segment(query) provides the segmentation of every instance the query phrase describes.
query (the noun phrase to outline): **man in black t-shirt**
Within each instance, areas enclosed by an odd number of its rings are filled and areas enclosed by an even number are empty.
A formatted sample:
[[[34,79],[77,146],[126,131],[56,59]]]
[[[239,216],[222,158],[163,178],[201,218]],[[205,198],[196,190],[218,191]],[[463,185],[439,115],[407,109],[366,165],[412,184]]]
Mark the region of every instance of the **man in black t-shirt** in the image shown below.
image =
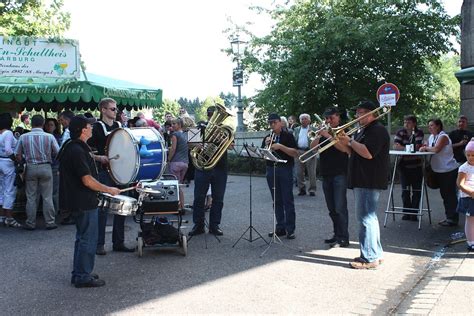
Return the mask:
[[[466,116],[460,115],[458,122],[458,129],[455,130],[449,133],[449,137],[452,141],[453,153],[455,158],[458,163],[462,164],[467,161],[464,153],[465,148],[467,144],[471,139],[474,135],[473,133],[468,130],[468,121]]]
[[[92,135],[88,142],[89,145],[97,150],[98,155],[105,155],[105,148],[109,134],[114,130],[121,127],[120,123],[115,121],[117,109],[116,101],[110,98],[104,98],[99,103],[99,109],[101,113],[101,119],[94,123]],[[126,247],[124,243],[125,237],[124,228],[126,216],[114,215],[113,230],[112,235],[113,251],[126,252],[134,252],[134,249]],[[105,244],[105,232],[108,214],[103,211],[99,211],[99,235],[97,249],[97,255],[106,255]],[[110,186],[117,186],[111,178],[107,170],[108,159],[106,162],[103,162],[98,165],[99,173],[99,181],[103,184]]]
[[[209,213],[209,233],[218,236],[224,235],[220,227],[225,192],[227,180],[227,152],[225,152],[215,166],[210,170],[201,170],[196,167],[194,173],[194,191],[193,214],[193,219],[194,225],[192,229],[189,233],[189,236],[193,236],[205,233],[204,227],[205,225],[205,214],[204,210],[206,197],[209,187],[211,187],[212,203]],[[207,110],[208,119],[210,119],[215,111],[215,107],[211,106]]]
[[[347,174],[349,149],[341,144],[337,143],[320,154],[320,174],[323,178],[323,189],[327,207],[329,211],[329,215],[333,223],[333,228],[334,234],[332,238],[323,240],[332,247],[349,247],[348,219],[347,198],[346,194],[347,186]],[[338,111],[335,107],[326,109],[324,115],[326,123],[332,128],[337,128],[340,124],[340,116]],[[319,133],[321,137],[314,140],[311,144],[311,149],[319,144],[328,144],[332,138],[327,130],[323,130]]]
[[[69,127],[71,139],[64,144],[59,156],[60,164],[60,204],[62,208],[70,210],[74,219],[77,231],[76,236],[71,283],[77,288],[86,287],[97,287],[105,285],[105,282],[92,273],[94,266],[98,234],[98,205],[97,192],[105,192],[115,196],[120,193],[119,189],[106,186],[97,181],[98,176],[94,159],[104,161],[106,157],[93,155],[90,148],[85,142],[91,137],[92,129],[89,119],[80,115],[71,119]]]
[[[282,160],[286,160],[286,163],[277,163],[276,167],[272,161],[267,161],[266,174],[267,181],[275,206],[275,212],[276,224],[275,231],[270,233],[269,236],[272,237],[274,233],[278,236],[286,235],[288,239],[295,239],[295,211],[293,191],[293,173],[294,159],[298,154],[296,142],[293,135],[282,129],[282,124],[280,116],[275,113],[268,115],[268,122],[273,134],[266,136],[262,142],[262,147],[270,148],[276,157]]]
[[[386,129],[378,120],[376,114],[371,112],[378,107],[370,101],[362,101],[357,107],[356,112],[360,125],[364,127],[355,134],[353,139],[345,135],[339,136],[339,142],[351,150],[348,173],[348,187],[354,191],[356,213],[359,226],[360,257],[355,258],[350,264],[353,269],[373,269],[378,266],[383,255],[383,251],[380,240],[380,230],[377,215],[377,206],[381,191],[386,189],[388,184],[390,137]]]

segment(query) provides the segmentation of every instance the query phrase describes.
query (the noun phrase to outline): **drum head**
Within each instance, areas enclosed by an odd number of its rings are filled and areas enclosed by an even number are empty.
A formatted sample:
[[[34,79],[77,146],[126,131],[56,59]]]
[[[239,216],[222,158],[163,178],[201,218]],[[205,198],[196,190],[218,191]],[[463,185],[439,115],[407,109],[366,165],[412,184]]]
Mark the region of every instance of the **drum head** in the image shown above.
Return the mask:
[[[113,131],[109,136],[106,151],[106,155],[110,158],[116,158],[114,159],[110,159],[109,164],[109,171],[112,178],[117,184],[124,185],[128,184],[135,179],[139,169],[140,159],[136,142],[133,136],[125,129],[121,128]]]

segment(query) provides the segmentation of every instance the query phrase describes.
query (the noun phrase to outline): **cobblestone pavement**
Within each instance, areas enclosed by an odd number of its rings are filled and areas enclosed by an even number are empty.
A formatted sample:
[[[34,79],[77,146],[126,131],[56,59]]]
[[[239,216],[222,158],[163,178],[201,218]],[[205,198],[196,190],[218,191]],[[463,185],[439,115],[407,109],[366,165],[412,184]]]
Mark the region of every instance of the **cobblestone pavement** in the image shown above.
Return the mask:
[[[467,253],[463,242],[445,248],[450,239],[450,235],[463,230],[461,226],[453,228],[439,227],[436,223],[443,218],[442,202],[437,191],[430,191],[433,225],[424,216],[421,230],[417,230],[417,223],[389,219],[386,229],[381,225],[382,244],[385,252],[385,262],[377,270],[361,271],[349,269],[348,262],[359,254],[352,191],[348,191],[351,243],[350,247],[329,249],[322,240],[331,236],[332,225],[328,216],[320,183],[315,197],[307,196],[295,196],[297,215],[296,240],[282,239],[283,245],[273,244],[264,257],[259,257],[267,245],[260,239],[253,242],[242,240],[233,248],[232,246],[249,225],[249,178],[244,176],[229,176],[222,222],[223,235],[219,242],[211,235],[200,235],[190,240],[187,258],[175,250],[145,248],[143,257],[128,253],[111,252],[111,234],[107,232],[107,256],[97,257],[95,271],[108,283],[105,287],[93,289],[77,289],[69,285],[75,227],[63,226],[56,230],[48,231],[41,229],[26,231],[0,227],[0,263],[3,269],[0,285],[0,313],[6,315],[15,314],[79,314],[97,315],[104,314],[228,314],[232,313],[259,314],[265,313],[284,314],[292,313],[319,314],[428,314],[472,314],[473,273],[472,253]],[[253,225],[264,237],[272,228],[272,208],[270,194],[264,178],[253,177]],[[126,224],[126,243],[131,246],[136,244],[138,225],[128,218]],[[385,190],[380,203],[379,220],[382,225],[388,194]],[[191,202],[193,185],[185,189],[186,203]],[[183,230],[187,232],[192,224],[186,224]],[[186,214],[185,219],[191,221],[191,214]],[[400,191],[396,191],[395,196],[399,200]]]

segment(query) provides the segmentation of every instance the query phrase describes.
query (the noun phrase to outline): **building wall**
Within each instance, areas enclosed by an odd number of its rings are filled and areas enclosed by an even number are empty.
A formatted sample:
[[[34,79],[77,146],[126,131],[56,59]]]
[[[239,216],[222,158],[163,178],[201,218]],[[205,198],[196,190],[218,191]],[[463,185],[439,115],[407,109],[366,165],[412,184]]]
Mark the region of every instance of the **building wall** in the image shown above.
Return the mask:
[[[461,11],[462,20],[461,29],[461,67],[462,69],[470,67],[474,67],[474,0],[464,0]],[[474,120],[474,85],[461,85],[461,113],[468,117],[471,127]]]

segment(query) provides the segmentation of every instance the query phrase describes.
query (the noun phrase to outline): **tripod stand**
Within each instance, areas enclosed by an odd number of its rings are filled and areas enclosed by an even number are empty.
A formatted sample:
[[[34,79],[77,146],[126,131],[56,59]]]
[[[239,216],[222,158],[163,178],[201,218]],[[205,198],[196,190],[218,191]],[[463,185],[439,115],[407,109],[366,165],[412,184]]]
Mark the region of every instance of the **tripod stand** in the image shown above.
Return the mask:
[[[283,243],[276,233],[276,167],[278,163],[285,163],[288,161],[279,159],[272,154],[270,150],[262,149],[260,150],[265,158],[265,159],[273,162],[273,185],[272,189],[273,193],[273,230],[272,237],[266,249],[261,253],[260,257],[263,257],[273,244],[279,244],[293,250],[302,251],[301,249],[295,249]]]
[[[243,146],[242,150],[239,155],[248,157],[249,165],[249,193],[250,191],[249,198],[249,225],[247,228],[232,246],[234,248],[238,242],[242,239],[252,242],[257,240],[261,238],[267,245],[268,243],[262,235],[257,231],[253,225],[252,198],[252,179],[253,163],[253,159],[264,159],[262,155],[258,152],[258,148],[248,145],[246,142]],[[257,238],[253,238],[252,234],[253,230],[258,236]],[[249,231],[249,239],[243,236]]]

